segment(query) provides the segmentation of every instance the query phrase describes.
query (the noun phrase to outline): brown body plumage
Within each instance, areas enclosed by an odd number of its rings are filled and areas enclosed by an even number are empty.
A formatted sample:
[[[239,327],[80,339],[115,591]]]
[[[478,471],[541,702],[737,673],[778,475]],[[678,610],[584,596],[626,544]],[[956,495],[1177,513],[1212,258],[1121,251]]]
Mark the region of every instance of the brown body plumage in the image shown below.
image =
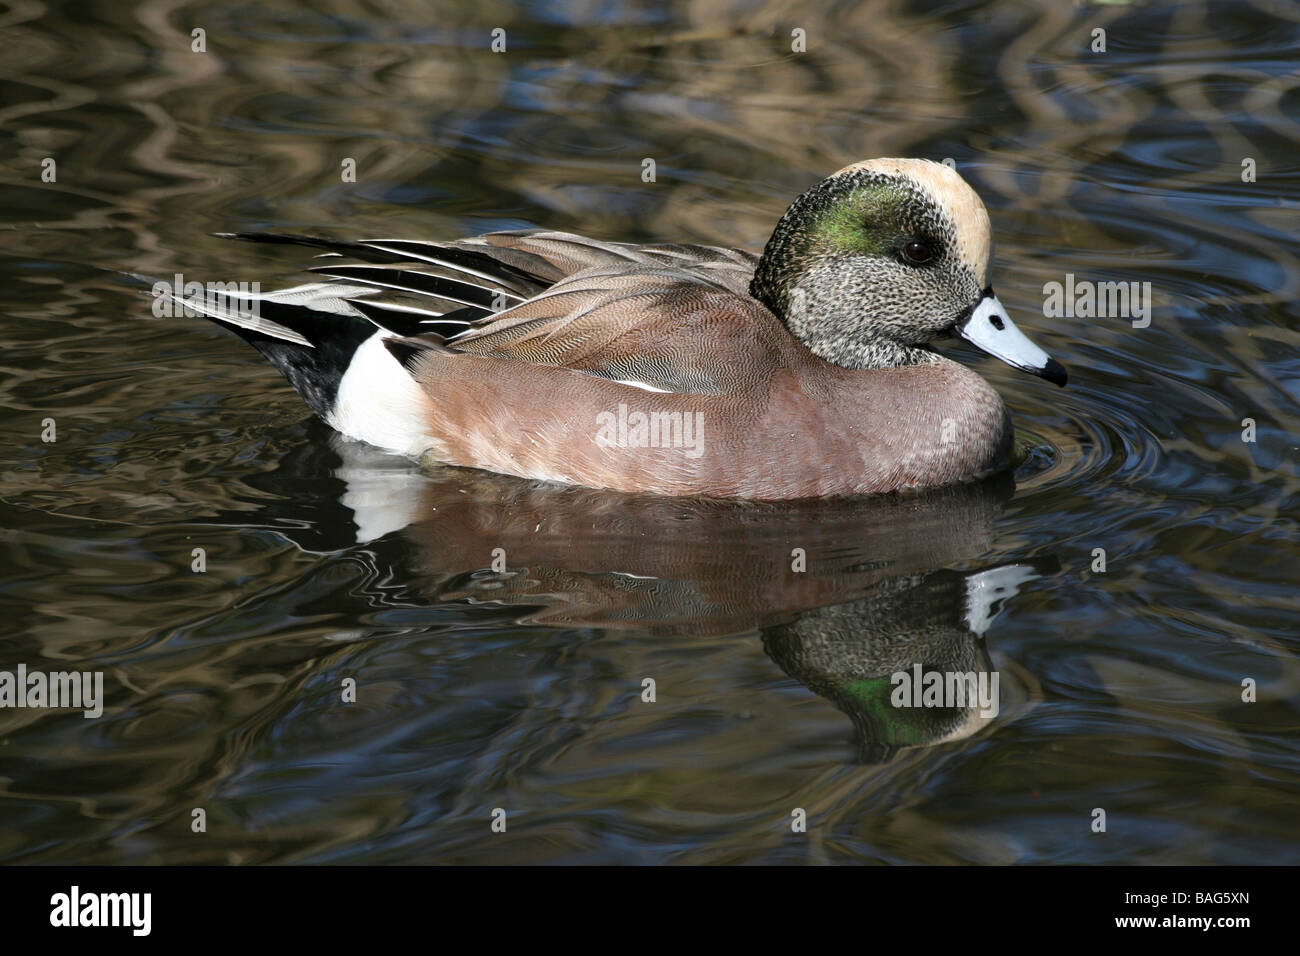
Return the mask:
[[[318,412],[343,433],[403,454],[528,478],[653,494],[782,499],[883,492],[971,480],[1009,464],[1013,431],[999,396],[980,376],[930,350],[929,340],[951,331],[964,335],[1013,363],[1063,383],[1064,372],[1018,333],[988,287],[990,229],[981,203],[960,177],[943,166],[918,160],[879,160],[848,167],[801,196],[782,220],[762,259],[748,253],[702,246],[621,244],[544,231],[497,233],[447,244],[377,241],[349,244],[307,240],[371,263],[319,267],[335,281],[262,299],[258,321],[233,325],[280,366]],[[321,350],[327,346],[350,356],[333,378]]]

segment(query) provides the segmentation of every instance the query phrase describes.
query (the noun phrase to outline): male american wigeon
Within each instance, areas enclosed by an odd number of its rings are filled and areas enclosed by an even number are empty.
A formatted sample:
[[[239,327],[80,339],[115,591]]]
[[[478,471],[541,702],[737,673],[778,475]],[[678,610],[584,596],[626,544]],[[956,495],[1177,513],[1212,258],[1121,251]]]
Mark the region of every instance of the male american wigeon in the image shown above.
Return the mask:
[[[499,232],[446,243],[399,240],[347,242],[270,234],[238,238],[319,247],[330,261],[313,269],[330,280],[265,295],[211,294],[177,301],[231,327],[280,369],[318,415],[341,433],[395,453],[529,478],[634,492],[773,500],[884,492],[971,480],[1009,466],[1013,431],[1001,398],[979,375],[932,350],[930,342],[956,333],[1007,363],[1064,386],[1066,371],[1016,329],[990,286],[990,221],[980,198],[952,168],[922,159],[876,159],[845,167],[798,197],[780,219],[760,258],[744,251],[694,245],[614,243],[546,230]]]

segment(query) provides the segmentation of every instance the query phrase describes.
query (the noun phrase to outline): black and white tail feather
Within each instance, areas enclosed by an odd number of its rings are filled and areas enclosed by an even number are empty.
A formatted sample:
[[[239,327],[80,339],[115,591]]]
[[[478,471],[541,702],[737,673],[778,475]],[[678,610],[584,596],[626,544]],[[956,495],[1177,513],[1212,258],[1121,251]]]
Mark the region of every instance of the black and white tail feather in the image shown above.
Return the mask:
[[[203,298],[170,295],[176,303],[227,327],[260,351],[285,376],[315,413],[341,433],[402,454],[418,454],[426,440],[415,412],[421,405],[418,388],[393,352],[407,356],[422,343],[432,347],[470,329],[474,323],[543,293],[555,280],[546,267],[532,272],[477,250],[410,240],[343,241],[282,234],[224,234],[217,236],[261,243],[298,245],[326,250],[318,258],[358,260],[362,264],[332,263],[311,268],[327,280],[258,295],[232,289],[207,292]]]

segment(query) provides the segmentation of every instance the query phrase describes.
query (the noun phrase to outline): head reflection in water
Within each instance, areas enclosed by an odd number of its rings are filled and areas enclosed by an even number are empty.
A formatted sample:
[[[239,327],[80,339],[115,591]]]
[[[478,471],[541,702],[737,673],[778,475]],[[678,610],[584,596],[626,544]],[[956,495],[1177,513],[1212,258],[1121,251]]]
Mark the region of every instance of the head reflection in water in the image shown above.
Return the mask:
[[[1033,564],[1009,565],[966,574],[945,570],[887,579],[861,599],[804,612],[792,623],[764,630],[764,649],[784,671],[843,710],[853,722],[861,760],[880,763],[904,748],[930,745],[967,737],[990,725],[1000,711],[1001,676],[992,663],[983,638],[989,624],[1020,585],[1056,569],[1054,560]]]

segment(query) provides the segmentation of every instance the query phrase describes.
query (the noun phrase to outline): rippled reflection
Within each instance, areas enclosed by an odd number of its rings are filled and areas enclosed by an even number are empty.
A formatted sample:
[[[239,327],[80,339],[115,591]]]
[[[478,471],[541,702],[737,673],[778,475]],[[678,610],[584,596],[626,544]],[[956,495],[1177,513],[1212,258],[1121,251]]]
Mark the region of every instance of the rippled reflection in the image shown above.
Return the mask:
[[[794,3],[412,4],[383,0],[275,4],[22,2],[0,9],[0,277],[5,285],[0,494],[4,666],[103,668],[107,701],[102,719],[29,711],[0,713],[0,860],[7,862],[1300,862],[1296,557],[1300,409],[1297,8],[1274,2],[1098,3],[871,0],[816,10]],[[996,289],[1018,324],[1072,370],[1064,392],[958,349],[1005,396],[1026,456],[1015,481],[926,496],[774,508],[635,501],[455,472],[425,473],[339,446],[257,354],[195,320],[159,321],[119,271],[272,283],[298,281],[301,256],[205,239],[206,232],[260,230],[430,239],[533,224],[624,240],[677,240],[760,248],[789,199],[832,169],[884,154],[951,158],[988,203],[997,239]],[[914,666],[1000,676],[1000,712],[881,706],[893,675]],[[1152,324],[1046,316],[1043,288],[1067,276],[1153,284]],[[486,839],[488,812],[502,805],[515,814],[509,841]],[[210,831],[199,841],[188,830],[193,807],[207,808]],[[1104,840],[1086,827],[1098,805],[1114,824]],[[809,833],[792,840],[791,808],[808,811]],[[494,26],[508,30],[508,53],[487,49]],[[358,680],[358,703],[339,705],[345,678]],[[792,29],[806,30],[807,53],[790,52]],[[191,52],[193,28],[207,30],[207,53]],[[643,158],[657,160],[657,182],[640,181]],[[341,181],[343,159],[356,159],[358,182]],[[57,181],[40,182],[43,160],[57,160]]]
[[[453,602],[516,609],[515,619],[536,625],[629,628],[648,635],[703,636],[759,631],[765,650],[783,671],[850,714],[864,755],[883,760],[897,748],[966,737],[997,717],[1000,698],[938,707],[898,707],[891,678],[914,671],[985,675],[993,670],[982,640],[1006,600],[1040,574],[1028,564],[961,573],[937,569],[974,560],[989,550],[996,515],[1015,490],[1009,475],[979,484],[871,499],[765,504],[660,499],[527,482],[449,467],[430,474],[357,443],[335,439],[346,489],[341,496],[360,543],[372,545],[375,562],[396,553],[400,567],[376,567],[379,578],[401,582],[432,605]],[[408,547],[395,550],[378,543],[385,534],[399,537]],[[1037,568],[1060,570],[1052,559],[1037,559]]]

